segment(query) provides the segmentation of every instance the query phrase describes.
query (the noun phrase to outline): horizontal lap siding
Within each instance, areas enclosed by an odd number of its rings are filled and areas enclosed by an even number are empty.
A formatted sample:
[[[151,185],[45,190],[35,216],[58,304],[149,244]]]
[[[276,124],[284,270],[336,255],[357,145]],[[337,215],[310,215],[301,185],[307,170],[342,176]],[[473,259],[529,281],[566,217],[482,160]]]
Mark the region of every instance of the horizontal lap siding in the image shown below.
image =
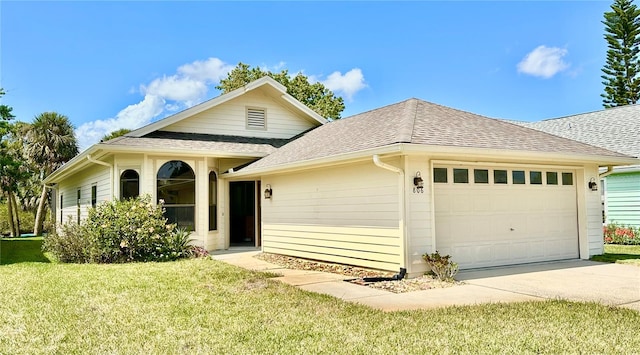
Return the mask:
[[[251,92],[240,97],[166,127],[162,130],[177,132],[182,132],[236,136],[246,136],[268,138],[290,138],[313,127],[314,124],[303,118],[297,116],[268,97],[257,92]],[[246,107],[266,108],[266,130],[246,128]]]
[[[388,270],[397,270],[401,264],[400,233],[398,226],[398,199],[397,174],[377,168],[371,163],[331,168],[264,178],[263,185],[270,184],[273,191],[272,199],[263,201],[263,230],[262,243],[264,251],[275,253]]]
[[[397,229],[389,228],[333,227],[306,225],[286,225],[271,224],[263,226],[263,250],[267,252],[303,257],[307,258],[389,270],[398,270],[400,263],[399,234]]]
[[[607,222],[613,222],[640,227],[640,173],[630,173],[626,174],[617,174],[611,175],[606,178],[607,214],[606,212]]]
[[[59,199],[59,194],[63,193],[63,209],[59,208],[60,201],[58,199],[56,222],[60,223],[61,219],[60,215],[62,212],[62,221],[65,223],[70,220],[74,222],[77,221],[77,191],[79,187],[81,191],[80,208],[80,215],[81,219],[85,219],[88,215],[88,210],[91,206],[91,189],[93,185],[97,185],[97,203],[111,200],[111,185],[110,168],[101,166],[96,166],[85,169],[79,174],[60,183],[57,191]]]

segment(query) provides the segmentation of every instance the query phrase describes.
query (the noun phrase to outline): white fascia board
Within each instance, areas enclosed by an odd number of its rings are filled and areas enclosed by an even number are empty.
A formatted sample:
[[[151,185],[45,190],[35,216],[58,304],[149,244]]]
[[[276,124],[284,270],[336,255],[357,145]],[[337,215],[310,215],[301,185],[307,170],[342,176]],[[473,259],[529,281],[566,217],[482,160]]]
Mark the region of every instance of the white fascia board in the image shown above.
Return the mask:
[[[83,151],[67,162],[44,179],[42,183],[48,184],[53,180],[57,180],[60,176],[65,175],[74,170],[84,163],[89,162],[86,158],[87,155],[91,155],[95,153],[99,150],[99,144],[94,144],[94,145]]]
[[[589,155],[585,154],[575,153],[542,152],[479,148],[463,147],[441,146],[433,146],[414,144],[404,144],[403,151],[409,153],[422,154],[431,156],[436,155],[455,156],[459,156],[461,160],[466,161],[477,159],[497,158],[501,161],[554,161],[569,162],[587,164],[597,164],[600,166],[615,166],[638,165],[640,160],[632,157],[618,156]]]
[[[602,166],[612,165],[616,166],[638,164],[639,160],[635,158],[625,157],[598,156],[579,154],[522,151],[445,146],[434,146],[404,143],[398,143],[390,145],[320,158],[307,160],[250,170],[224,174],[227,178],[237,178],[251,176],[261,176],[274,174],[284,171],[294,171],[314,168],[357,160],[368,159],[375,154],[381,155],[385,154],[398,155],[402,154],[423,155],[436,159],[471,161],[477,160],[484,162],[494,160],[498,162],[515,162],[526,163],[555,162],[567,165],[584,164],[598,164]]]
[[[280,97],[285,101],[312,118],[312,119],[321,124],[325,124],[329,121],[320,115],[290,95],[286,93]]]
[[[231,157],[246,158],[260,158],[270,154],[265,152],[242,152],[222,151],[186,149],[179,149],[173,148],[170,150],[164,147],[154,147],[154,148],[134,146],[110,146],[107,148],[110,153],[140,153],[153,154],[169,156],[209,157],[216,157],[227,158]]]
[[[329,165],[333,165],[360,160],[371,160],[371,155],[399,155],[402,151],[402,144],[391,145],[342,154],[335,155],[314,159],[306,160],[263,168],[253,169],[247,171],[243,170],[231,173],[227,173],[220,175],[226,178],[237,178],[251,176],[261,176],[273,174],[283,171],[292,172],[311,168],[315,168]]]
[[[140,137],[163,128],[199,113],[214,107],[238,97],[249,91],[262,87],[264,85],[269,85],[284,94],[286,94],[286,88],[281,84],[269,77],[263,77],[248,84],[242,87],[199,104],[156,122],[152,123],[133,131],[129,132],[124,136],[135,137]]]

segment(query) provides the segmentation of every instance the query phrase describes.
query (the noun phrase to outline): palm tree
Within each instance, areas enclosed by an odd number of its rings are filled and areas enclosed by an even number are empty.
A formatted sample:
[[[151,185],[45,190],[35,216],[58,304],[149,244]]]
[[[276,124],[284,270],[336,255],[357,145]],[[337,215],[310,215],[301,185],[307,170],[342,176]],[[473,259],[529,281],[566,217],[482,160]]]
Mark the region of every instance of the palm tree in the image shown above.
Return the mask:
[[[39,168],[40,178],[43,179],[72,158],[77,155],[79,151],[77,140],[74,134],[74,127],[66,116],[53,112],[45,112],[35,117],[33,122],[25,127],[24,138],[27,157]],[[34,227],[34,234],[39,235],[41,234],[47,199],[47,188],[43,184],[42,193],[38,205]]]

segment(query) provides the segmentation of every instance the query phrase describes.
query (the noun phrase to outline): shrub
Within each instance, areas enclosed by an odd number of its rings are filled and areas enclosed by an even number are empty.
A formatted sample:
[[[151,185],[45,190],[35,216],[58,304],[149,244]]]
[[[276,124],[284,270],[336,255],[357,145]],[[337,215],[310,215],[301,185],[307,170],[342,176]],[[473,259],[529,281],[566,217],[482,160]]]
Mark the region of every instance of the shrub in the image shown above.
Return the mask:
[[[176,228],[175,224],[168,224],[161,205],[152,205],[150,195],[141,197],[118,201],[104,202],[89,211],[87,219],[73,227],[66,225],[62,227],[60,232],[45,238],[45,245],[60,261],[75,262],[87,262],[81,258],[86,256],[88,262],[105,263],[113,263],[139,261],[164,261],[193,256],[193,248],[190,244],[190,231]],[[83,248],[81,253],[75,248]]]
[[[603,236],[605,244],[611,244],[634,245],[640,245],[640,228],[635,228],[631,226],[627,226],[614,223],[610,223],[603,227]]]
[[[450,260],[451,256],[449,255],[443,256],[437,251],[430,254],[426,253],[421,256],[429,266],[431,270],[436,276],[440,281],[453,281],[455,276],[458,271],[458,264],[453,262]]]
[[[89,251],[90,247],[89,242],[85,235],[85,231],[83,227],[75,223],[69,223],[62,226],[60,233],[55,231],[45,236],[42,247],[44,251],[50,251],[60,262],[69,263],[88,263],[90,260]]]

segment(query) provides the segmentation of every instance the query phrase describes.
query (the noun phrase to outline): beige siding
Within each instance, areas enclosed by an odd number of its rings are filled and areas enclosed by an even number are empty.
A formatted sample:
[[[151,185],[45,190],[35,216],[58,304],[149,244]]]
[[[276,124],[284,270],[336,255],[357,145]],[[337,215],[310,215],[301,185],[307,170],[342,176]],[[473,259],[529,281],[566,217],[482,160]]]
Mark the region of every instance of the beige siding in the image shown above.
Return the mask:
[[[262,243],[264,251],[390,270],[396,271],[402,263],[399,218],[398,174],[378,168],[371,162],[349,165],[344,165],[310,171],[263,178],[261,186],[272,185],[273,197],[267,201],[262,197],[262,212],[263,230]],[[398,166],[400,159],[385,162]]]
[[[110,169],[104,166],[95,165],[86,169],[80,174],[74,175],[73,177],[65,179],[58,187],[58,197],[63,194],[63,208],[60,210],[60,200],[58,199],[56,222],[60,223],[61,219],[65,224],[69,221],[76,222],[78,213],[77,202],[77,191],[79,188],[81,192],[80,205],[80,218],[85,219],[88,214],[88,210],[91,206],[91,189],[93,185],[97,186],[97,203],[110,200],[112,192],[111,188]]]
[[[263,251],[268,252],[333,262],[356,265],[379,269],[396,271],[401,266],[401,255],[399,237],[399,230],[394,228],[338,227],[311,225],[263,224]]]
[[[302,117],[297,115],[286,109],[269,97],[257,91],[253,91],[230,101],[163,128],[162,130],[177,132],[189,132],[205,134],[214,134],[236,136],[245,136],[267,138],[290,138],[317,125]],[[266,109],[266,130],[252,129],[246,129],[246,107]]]
[[[427,266],[422,257],[423,253],[434,252],[433,248],[431,188],[431,184],[432,178],[428,159],[421,157],[408,157],[406,160],[405,175],[406,190],[407,202],[407,269],[410,275],[415,275],[422,274],[427,271]],[[413,179],[419,171],[424,182],[424,187],[421,193],[414,189]]]
[[[599,183],[598,170],[598,166],[586,166],[584,172],[584,178],[581,180],[577,179],[576,183],[578,188],[585,190],[586,218],[586,224],[588,244],[588,255],[581,255],[581,258],[587,259],[594,255],[598,255],[604,252],[603,234],[602,205],[601,195],[600,191],[591,191],[588,187],[588,181],[592,178]]]

